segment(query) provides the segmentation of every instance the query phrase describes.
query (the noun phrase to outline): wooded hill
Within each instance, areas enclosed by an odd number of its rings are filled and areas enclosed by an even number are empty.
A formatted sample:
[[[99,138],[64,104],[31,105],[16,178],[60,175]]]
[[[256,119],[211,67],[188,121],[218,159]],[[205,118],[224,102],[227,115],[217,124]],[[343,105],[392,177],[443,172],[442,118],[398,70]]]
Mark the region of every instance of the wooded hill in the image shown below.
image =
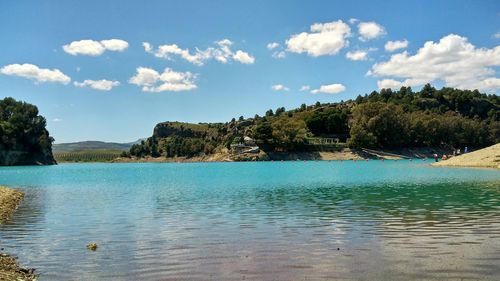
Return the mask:
[[[275,110],[269,110],[262,116],[256,115],[252,118],[240,117],[225,123],[206,123],[194,124],[178,122],[165,122],[157,124],[151,137],[130,149],[130,155],[138,157],[150,156],[155,157],[171,157],[180,156],[189,157],[214,154],[224,148],[229,148],[232,143],[240,143],[245,136],[253,138],[259,147],[267,152],[275,151],[288,152],[303,151],[308,149],[308,144],[314,137],[336,138],[354,148],[455,147],[483,147],[500,142],[500,98],[495,95],[482,94],[478,91],[443,88],[438,90],[427,83],[420,92],[413,92],[410,87],[403,87],[398,91],[384,89],[340,103],[318,103],[308,106],[304,104],[299,108],[287,111],[282,107]]]

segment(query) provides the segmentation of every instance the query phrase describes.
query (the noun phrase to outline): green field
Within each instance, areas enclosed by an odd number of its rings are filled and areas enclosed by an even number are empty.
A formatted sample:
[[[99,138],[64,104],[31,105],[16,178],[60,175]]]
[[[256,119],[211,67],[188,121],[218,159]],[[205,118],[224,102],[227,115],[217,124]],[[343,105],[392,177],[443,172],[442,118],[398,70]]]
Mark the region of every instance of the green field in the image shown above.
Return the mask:
[[[109,162],[114,159],[120,156],[123,150],[83,150],[85,151],[58,152],[54,153],[54,157],[58,163],[71,162]]]

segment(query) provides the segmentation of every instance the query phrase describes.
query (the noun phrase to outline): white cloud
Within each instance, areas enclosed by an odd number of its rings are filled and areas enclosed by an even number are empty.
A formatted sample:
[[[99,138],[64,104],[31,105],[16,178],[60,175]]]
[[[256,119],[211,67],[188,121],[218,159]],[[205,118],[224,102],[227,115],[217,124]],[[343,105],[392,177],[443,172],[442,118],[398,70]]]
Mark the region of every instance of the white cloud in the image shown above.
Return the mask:
[[[386,34],[384,27],[375,22],[360,22],[358,25],[358,31],[360,35],[359,39],[362,41],[366,41],[377,38],[385,34]]]
[[[255,60],[256,59],[247,53],[240,50],[239,50],[233,55],[233,59],[241,63],[246,64],[253,64]]]
[[[407,48],[407,47],[409,43],[405,38],[405,40],[397,41],[387,41],[384,47],[386,51],[391,52],[401,49]]]
[[[174,56],[178,56],[191,63],[201,66],[208,60],[213,59],[222,63],[227,63],[234,60],[244,64],[254,64],[255,58],[248,53],[241,50],[234,52],[230,49],[233,42],[227,39],[224,39],[216,42],[215,41],[216,47],[210,47],[204,50],[196,49],[192,54],[189,49],[181,49],[177,44],[165,45],[160,45],[155,51],[151,44],[147,42],[143,42],[143,46],[146,52],[153,54],[159,58],[170,59]]]
[[[289,87],[288,89],[286,86],[279,84],[275,84],[277,85],[273,85],[272,88],[271,86],[272,90],[277,91],[289,91]]]
[[[167,67],[162,74],[153,69],[142,67],[138,67],[134,76],[129,79],[129,83],[142,87],[142,91],[149,92],[178,91],[186,91],[198,88],[195,82],[197,75],[190,72],[177,72]]]
[[[99,56],[103,54],[106,50],[111,51],[116,51],[121,52],[128,48],[128,42],[120,39],[111,39],[107,40],[98,41],[92,40],[86,40],[74,41],[69,44],[63,46],[63,50],[67,53],[73,55],[78,55]]]
[[[301,91],[309,91],[310,90],[310,86],[308,85],[304,85],[298,90]]]
[[[416,86],[435,81],[440,80],[444,82],[446,86],[453,87],[471,89],[492,90],[500,88],[500,79],[496,77],[494,67],[500,66],[500,46],[491,49],[485,48],[477,48],[468,42],[467,38],[454,34],[450,34],[440,39],[439,42],[428,41],[419,49],[415,55],[411,55],[406,51],[392,55],[388,61],[375,64],[367,74],[379,77],[385,77],[384,80],[379,81],[379,87],[389,85],[393,87],[406,86]]]
[[[494,34],[493,35],[492,37],[496,39],[500,39],[500,32],[498,32]]]
[[[338,84],[321,85],[319,89],[315,89],[311,91],[311,93],[316,94],[323,93],[330,94],[334,94],[339,93],[345,91],[346,87],[344,85],[340,84],[336,83]]]
[[[346,58],[347,58],[354,61],[363,61],[368,59],[368,51],[360,50],[356,51],[350,51],[346,53]]]
[[[310,33],[304,32],[293,35],[286,41],[287,47],[287,51],[297,53],[306,53],[311,56],[316,57],[324,55],[336,55],[342,48],[346,47],[349,43],[347,39],[350,35],[350,28],[347,24],[340,20],[332,22],[326,23],[316,23],[310,26]]]
[[[287,56],[286,55],[285,51],[277,51],[273,53],[272,56],[273,58],[278,59],[283,59]]]
[[[11,64],[0,68],[0,73],[6,75],[17,76],[29,79],[34,81],[38,83],[49,82],[55,82],[64,84],[68,84],[72,79],[63,73],[58,69],[44,69],[32,64]]]
[[[112,88],[120,85],[120,82],[116,81],[112,81],[103,79],[101,80],[85,80],[82,82],[76,82],[75,80],[74,85],[77,87],[89,87],[96,90],[106,91],[110,91]]]
[[[272,42],[267,44],[267,49],[272,50],[280,46],[280,44],[276,42]]]
[[[51,120],[54,122],[62,122],[63,120],[59,118],[55,118]]]

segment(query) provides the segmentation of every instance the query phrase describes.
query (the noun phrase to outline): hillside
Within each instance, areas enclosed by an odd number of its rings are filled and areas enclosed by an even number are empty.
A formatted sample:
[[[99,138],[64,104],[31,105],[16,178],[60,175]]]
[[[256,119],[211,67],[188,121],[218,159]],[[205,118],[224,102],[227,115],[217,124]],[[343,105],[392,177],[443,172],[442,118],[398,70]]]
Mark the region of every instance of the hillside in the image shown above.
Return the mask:
[[[437,166],[446,166],[469,167],[487,167],[496,168],[500,169],[500,143],[495,144],[495,145],[475,151],[451,158],[447,160],[441,161],[437,163],[433,163],[432,165]]]
[[[156,125],[151,137],[130,148],[130,156],[137,158],[175,158],[179,157],[190,158],[197,157],[203,159],[211,155],[232,155],[250,151],[262,151],[267,155],[246,157],[230,157],[234,160],[268,159],[270,155],[287,154],[291,155],[300,152],[340,151],[348,147],[352,149],[370,148],[376,149],[421,148],[449,149],[466,147],[473,148],[480,148],[500,142],[500,100],[498,96],[482,94],[476,90],[472,91],[449,88],[436,89],[428,84],[418,92],[413,92],[411,88],[403,87],[399,90],[384,89],[350,100],[337,103],[318,103],[308,106],[304,104],[299,108],[288,110],[282,107],[268,110],[263,116],[256,115],[251,118],[240,117],[225,123],[206,123],[194,124],[178,122],[163,122]]]
[[[114,150],[127,151],[131,148],[134,143],[115,143],[111,142],[93,141],[81,141],[83,142],[65,143],[57,144],[53,144],[52,148],[54,153],[69,152],[79,151],[94,150]]]

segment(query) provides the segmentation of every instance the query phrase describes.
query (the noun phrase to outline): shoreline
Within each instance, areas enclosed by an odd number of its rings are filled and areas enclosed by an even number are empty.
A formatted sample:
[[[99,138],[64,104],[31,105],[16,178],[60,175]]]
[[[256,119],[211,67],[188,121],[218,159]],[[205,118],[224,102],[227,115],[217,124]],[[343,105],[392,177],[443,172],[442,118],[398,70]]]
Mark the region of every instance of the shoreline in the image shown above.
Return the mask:
[[[352,149],[347,148],[334,151],[313,151],[291,152],[270,152],[266,153],[262,152],[258,154],[240,154],[236,155],[228,153],[217,153],[205,156],[183,157],[174,157],[168,158],[161,156],[159,157],[127,158],[119,157],[108,163],[187,163],[210,162],[244,162],[267,161],[311,161],[354,160],[390,160],[413,159],[424,159],[433,158],[433,153],[444,154],[450,154],[449,150],[434,148],[406,148],[390,150],[358,149]],[[71,164],[76,162],[67,162]]]
[[[0,280],[21,280],[30,281],[38,279],[34,273],[34,269],[24,268],[19,266],[15,258],[8,254],[4,253],[0,253]],[[13,213],[18,207],[24,197],[24,193],[20,191],[6,187],[0,186],[0,224],[4,224],[5,222],[9,221]]]

